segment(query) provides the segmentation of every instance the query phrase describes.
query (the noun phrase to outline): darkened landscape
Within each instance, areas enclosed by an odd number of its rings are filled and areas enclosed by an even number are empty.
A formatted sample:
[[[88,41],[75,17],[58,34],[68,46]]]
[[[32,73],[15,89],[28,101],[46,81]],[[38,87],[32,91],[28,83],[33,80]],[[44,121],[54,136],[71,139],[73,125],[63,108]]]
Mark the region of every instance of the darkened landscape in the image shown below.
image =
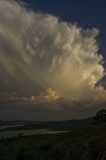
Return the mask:
[[[106,111],[102,110],[97,113],[95,117],[85,120],[80,121],[76,121],[52,122],[40,122],[41,124],[40,125],[36,125],[37,122],[30,122],[31,124],[23,126],[17,127],[8,128],[5,130],[19,130],[20,132],[21,133],[14,137],[8,138],[1,138],[0,141],[0,160],[53,160],[78,160],[76,159],[83,160],[94,160],[98,159],[101,160],[105,160],[106,158]],[[31,131],[31,130],[35,128],[47,128],[52,130],[56,130],[57,128],[63,131],[68,131],[66,132],[54,133],[50,132],[42,134],[38,134],[26,136],[23,133],[22,135],[21,131],[27,129]],[[6,121],[4,124],[8,126]],[[22,121],[24,122],[20,122],[21,124],[26,122]],[[8,123],[12,123],[13,122],[8,122]]]
[[[52,160],[70,160],[68,159],[75,160],[79,159],[84,160],[92,160],[101,159],[105,160],[106,158],[106,124],[100,125],[101,124],[84,129],[80,129],[72,130],[71,132],[54,134],[49,134],[30,136],[24,136],[26,137],[19,135],[19,136],[15,138],[5,139],[1,139],[0,142],[0,159],[3,160],[47,160],[45,159]]]

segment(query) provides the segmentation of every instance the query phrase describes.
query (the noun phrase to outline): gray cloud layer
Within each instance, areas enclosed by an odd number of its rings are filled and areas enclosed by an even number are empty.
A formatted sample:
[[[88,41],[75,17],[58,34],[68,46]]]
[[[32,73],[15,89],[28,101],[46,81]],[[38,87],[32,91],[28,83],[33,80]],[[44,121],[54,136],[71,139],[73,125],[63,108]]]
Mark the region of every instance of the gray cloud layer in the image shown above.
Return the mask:
[[[99,31],[95,28],[91,29],[84,29],[80,27],[75,24],[64,22],[60,20],[56,17],[48,14],[38,13],[28,9],[13,0],[4,0],[0,2],[0,78],[0,88],[1,92],[15,92],[19,95],[28,96],[34,95],[38,95],[42,92],[46,92],[50,86],[54,94],[55,91],[57,95],[56,97],[62,97],[67,98],[73,105],[75,109],[79,107],[73,102],[83,103],[82,107],[88,104],[87,108],[95,108],[96,104],[100,104],[105,102],[106,92],[102,86],[98,86],[96,85],[104,76],[103,58],[101,54],[98,53],[98,46],[96,40]],[[89,103],[86,102],[89,101]]]

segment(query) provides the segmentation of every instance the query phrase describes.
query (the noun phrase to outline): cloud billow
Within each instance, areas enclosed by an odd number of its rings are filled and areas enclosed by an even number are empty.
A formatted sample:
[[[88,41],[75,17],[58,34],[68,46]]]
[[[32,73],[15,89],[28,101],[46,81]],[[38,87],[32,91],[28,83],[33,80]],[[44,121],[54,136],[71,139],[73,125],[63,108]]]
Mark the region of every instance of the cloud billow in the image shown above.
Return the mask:
[[[104,89],[101,85],[97,86],[98,81],[100,81],[104,77],[103,56],[99,53],[96,38],[99,32],[96,28],[90,29],[84,29],[74,24],[62,21],[56,17],[49,14],[39,13],[27,8],[17,2],[13,0],[4,0],[0,2],[0,77],[2,77],[0,80],[1,87],[0,88],[2,92],[7,92],[5,91],[10,90],[19,94],[28,94],[26,95],[39,94],[40,92],[44,92],[50,87],[55,90],[58,96],[67,98],[71,100],[94,100],[101,101],[101,97],[104,101],[106,94]]]

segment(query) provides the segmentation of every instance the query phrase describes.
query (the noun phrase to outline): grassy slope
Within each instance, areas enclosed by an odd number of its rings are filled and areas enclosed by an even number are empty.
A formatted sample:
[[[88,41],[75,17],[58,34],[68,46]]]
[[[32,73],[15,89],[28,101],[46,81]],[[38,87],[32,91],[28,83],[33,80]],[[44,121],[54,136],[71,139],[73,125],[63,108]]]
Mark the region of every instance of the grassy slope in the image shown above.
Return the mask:
[[[0,140],[0,160],[94,160],[98,159],[99,155],[102,159],[104,155],[104,160],[106,160],[106,124],[100,124],[98,125],[93,125],[87,128],[80,129],[76,129],[71,132],[52,135],[40,135],[24,137],[21,137],[9,139],[3,140],[5,139]]]

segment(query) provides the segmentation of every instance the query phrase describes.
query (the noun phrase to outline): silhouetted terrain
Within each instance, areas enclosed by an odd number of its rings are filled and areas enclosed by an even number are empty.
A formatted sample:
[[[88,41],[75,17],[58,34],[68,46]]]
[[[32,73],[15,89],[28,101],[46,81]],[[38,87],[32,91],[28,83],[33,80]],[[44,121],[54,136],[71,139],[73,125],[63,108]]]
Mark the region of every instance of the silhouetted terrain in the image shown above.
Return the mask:
[[[90,119],[79,120],[75,120],[59,121],[51,122],[47,121],[43,122],[25,121],[1,121],[1,126],[8,126],[3,128],[6,130],[18,130],[33,129],[45,129],[43,128],[54,130],[68,130],[68,131],[76,128],[80,128],[83,127],[81,128],[88,127],[90,125],[91,125],[92,122],[94,118],[88,118]]]
[[[46,134],[42,135],[42,134],[30,136],[24,136],[20,134],[16,137],[10,138],[3,139],[5,138],[0,139],[0,160],[106,160],[106,131],[105,114],[105,110],[98,111],[95,117],[84,120],[75,120],[59,122],[35,122],[31,122],[28,124],[24,123],[22,124],[26,126],[19,126],[10,128],[8,128],[12,130],[15,128],[20,129],[20,130],[25,128],[29,129],[42,127],[51,129],[56,130],[68,130],[69,132],[60,133],[56,134]],[[17,125],[19,125],[18,120]]]
[[[106,123],[106,110],[104,109],[101,110],[97,112],[95,117],[94,118],[94,122],[97,123]]]
[[[92,126],[85,129],[76,129],[71,132],[66,133],[54,134],[52,135],[50,134],[31,136],[22,137],[20,136],[16,138],[6,139],[1,139],[0,142],[0,160],[98,160],[105,160],[106,158],[106,124],[101,124],[97,125],[92,125]]]

